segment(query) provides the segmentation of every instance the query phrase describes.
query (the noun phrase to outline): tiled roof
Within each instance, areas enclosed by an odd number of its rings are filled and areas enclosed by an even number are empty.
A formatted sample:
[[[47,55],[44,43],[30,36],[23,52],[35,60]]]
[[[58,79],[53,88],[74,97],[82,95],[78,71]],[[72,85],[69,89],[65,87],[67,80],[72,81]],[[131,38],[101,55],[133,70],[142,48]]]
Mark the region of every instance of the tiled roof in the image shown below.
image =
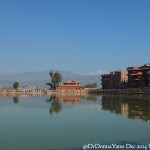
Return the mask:
[[[80,82],[73,80],[68,80],[68,81],[64,83],[80,83]]]

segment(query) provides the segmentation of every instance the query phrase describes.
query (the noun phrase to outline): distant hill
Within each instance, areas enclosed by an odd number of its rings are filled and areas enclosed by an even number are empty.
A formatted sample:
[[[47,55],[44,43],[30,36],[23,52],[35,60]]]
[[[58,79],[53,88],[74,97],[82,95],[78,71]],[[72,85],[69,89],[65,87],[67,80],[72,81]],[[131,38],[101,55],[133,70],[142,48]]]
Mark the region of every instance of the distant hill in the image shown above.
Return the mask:
[[[12,85],[14,81],[18,81],[20,84],[20,86],[25,86],[23,87],[29,86],[33,86],[44,87],[46,83],[50,81],[49,72],[50,71],[36,72],[24,72],[26,73],[10,72],[0,71],[0,88],[3,88],[8,87],[6,88],[12,87]],[[91,82],[96,82],[100,88],[101,84],[101,78],[100,74],[83,74],[75,73],[67,71],[58,71],[62,74],[63,80],[62,78],[62,83],[68,80],[72,80],[71,79],[79,81],[83,85],[84,85]]]

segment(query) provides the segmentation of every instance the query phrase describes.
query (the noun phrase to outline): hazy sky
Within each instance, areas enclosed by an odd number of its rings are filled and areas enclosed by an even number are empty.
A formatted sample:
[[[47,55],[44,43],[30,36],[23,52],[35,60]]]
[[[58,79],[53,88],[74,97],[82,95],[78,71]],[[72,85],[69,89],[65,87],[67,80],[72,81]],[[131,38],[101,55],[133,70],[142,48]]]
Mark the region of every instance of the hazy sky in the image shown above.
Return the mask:
[[[100,70],[112,71],[113,70],[124,69],[129,66],[140,65],[150,62],[150,0],[0,0],[0,70],[31,71],[49,70],[51,68],[59,70],[65,70],[77,72],[84,72]]]

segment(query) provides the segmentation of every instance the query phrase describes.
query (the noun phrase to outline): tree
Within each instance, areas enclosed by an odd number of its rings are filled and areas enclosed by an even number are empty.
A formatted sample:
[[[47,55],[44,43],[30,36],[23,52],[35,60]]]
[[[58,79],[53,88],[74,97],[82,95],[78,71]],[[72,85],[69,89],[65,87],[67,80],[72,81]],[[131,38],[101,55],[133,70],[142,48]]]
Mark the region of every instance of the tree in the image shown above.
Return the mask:
[[[98,85],[94,82],[92,83],[88,83],[88,84],[83,87],[85,88],[96,88],[97,86]]]
[[[50,86],[51,89],[55,89],[57,84],[61,82],[62,78],[62,76],[57,70],[56,72],[50,71],[49,76],[50,74],[51,82],[45,84],[49,86]]]
[[[52,84],[50,82],[45,84],[48,86],[50,86],[50,89],[52,89]]]
[[[18,89],[19,85],[19,83],[18,82],[14,82],[13,87],[14,89]]]

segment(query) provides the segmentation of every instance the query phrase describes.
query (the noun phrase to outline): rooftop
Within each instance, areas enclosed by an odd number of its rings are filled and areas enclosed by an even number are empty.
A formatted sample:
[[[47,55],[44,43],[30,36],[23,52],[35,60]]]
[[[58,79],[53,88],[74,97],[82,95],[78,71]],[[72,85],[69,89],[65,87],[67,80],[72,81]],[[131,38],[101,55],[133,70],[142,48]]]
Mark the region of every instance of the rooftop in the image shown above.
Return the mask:
[[[80,83],[80,82],[73,80],[67,80],[69,81],[64,82],[68,84],[69,83]]]

